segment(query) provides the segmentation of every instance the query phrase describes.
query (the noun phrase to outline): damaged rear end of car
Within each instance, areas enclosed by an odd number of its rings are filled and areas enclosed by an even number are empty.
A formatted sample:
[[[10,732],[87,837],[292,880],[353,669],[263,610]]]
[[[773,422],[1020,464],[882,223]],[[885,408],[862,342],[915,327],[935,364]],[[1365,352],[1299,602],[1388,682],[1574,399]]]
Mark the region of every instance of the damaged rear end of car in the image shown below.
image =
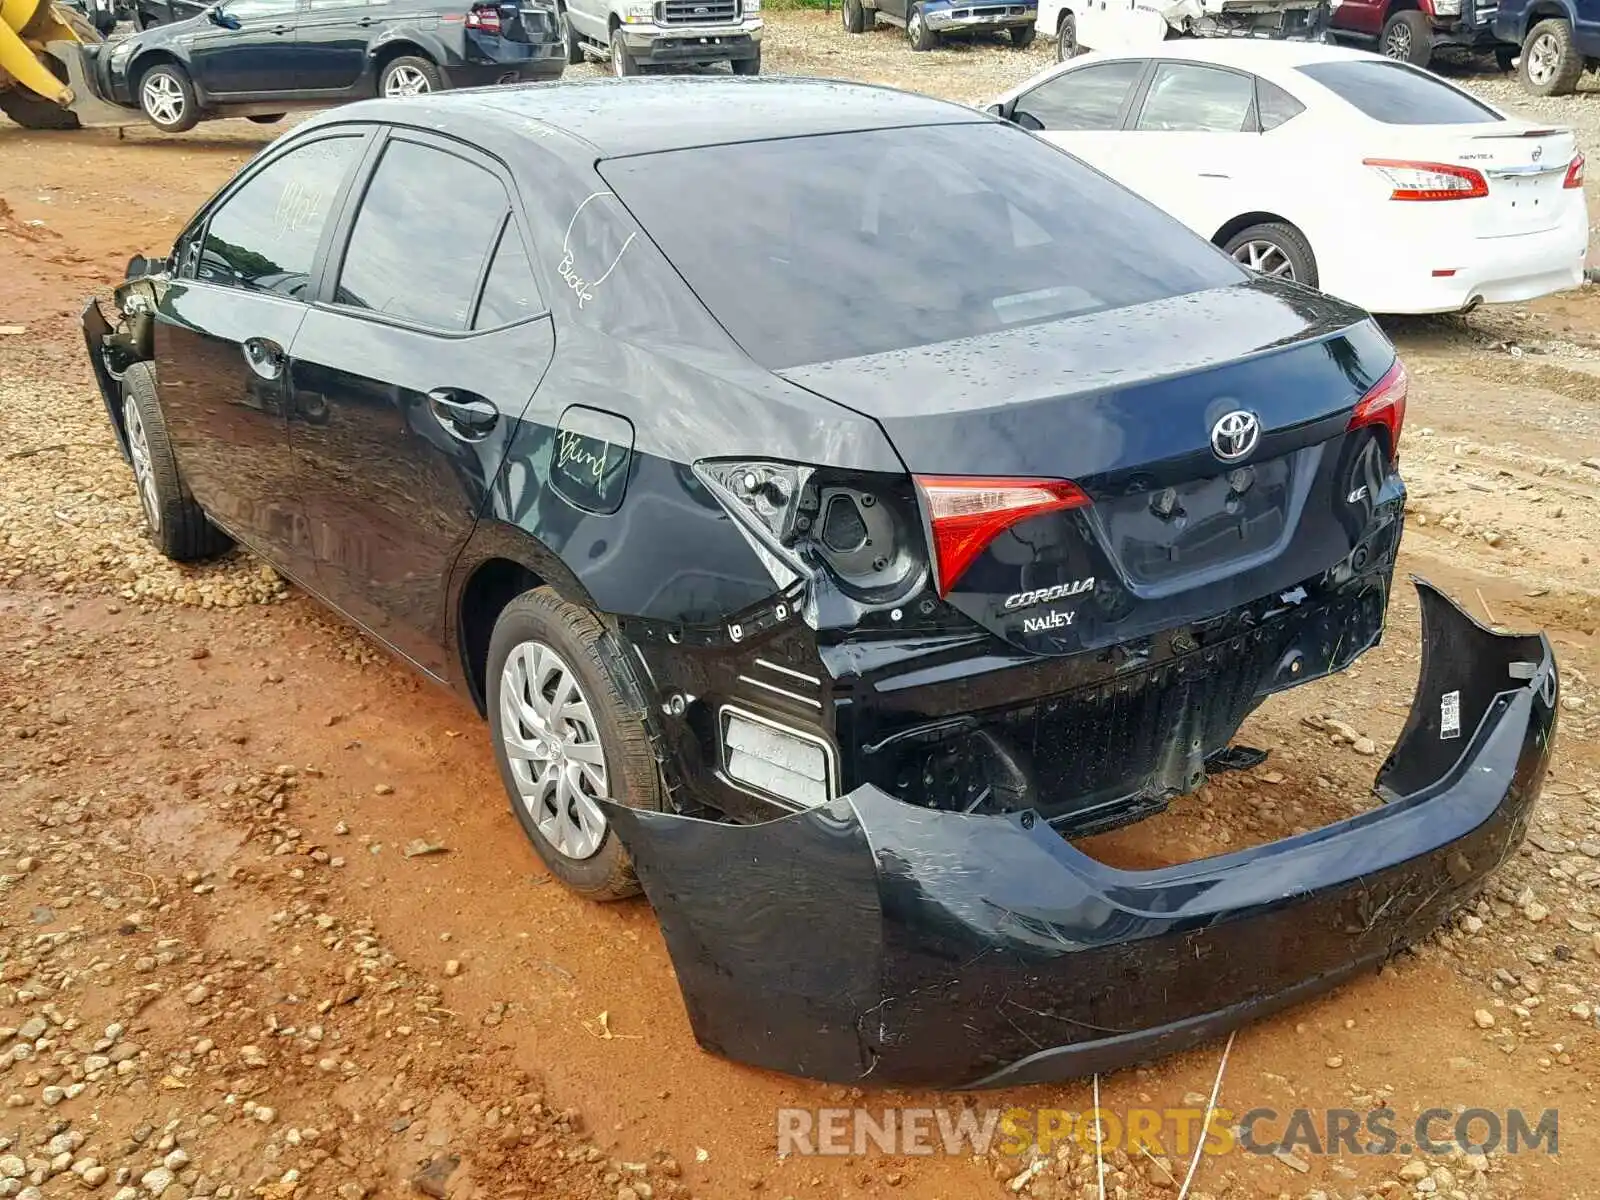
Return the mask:
[[[1409,725],[1375,783],[1378,805],[1356,817],[1285,841],[1151,871],[1121,871],[1076,849],[1074,840],[1146,819],[1203,785],[1209,773],[1260,760],[1232,742],[1246,718],[1271,695],[1342,671],[1382,637],[1405,512],[1398,462],[1409,382],[1390,342],[1361,311],[1293,284],[1248,275],[1091,171],[1064,182],[1045,158],[986,129],[960,126],[714,148],[602,162],[600,173],[736,343],[780,381],[876,425],[902,469],[871,471],[773,456],[711,455],[692,464],[695,480],[764,566],[771,594],[709,626],[620,621],[656,694],[671,813],[606,809],[662,922],[698,1038],[718,1054],[799,1074],[888,1085],[986,1086],[1078,1075],[1165,1053],[1326,987],[1425,933],[1517,845],[1544,773],[1554,724],[1555,664],[1543,639],[1490,633],[1423,584],[1424,667]],[[692,164],[739,213],[760,213],[759,248],[742,254],[738,229],[711,232],[680,204]],[[888,177],[919,181],[909,215],[873,192]],[[1085,238],[1083,214],[1115,212],[1119,222]]]

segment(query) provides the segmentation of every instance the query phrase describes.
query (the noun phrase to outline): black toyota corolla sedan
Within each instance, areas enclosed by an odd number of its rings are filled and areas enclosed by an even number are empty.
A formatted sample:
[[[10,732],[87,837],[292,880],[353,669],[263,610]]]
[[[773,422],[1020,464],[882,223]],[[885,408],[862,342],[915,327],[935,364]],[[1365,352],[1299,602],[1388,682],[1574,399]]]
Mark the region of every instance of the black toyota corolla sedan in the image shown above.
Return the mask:
[[[89,353],[157,546],[186,561],[241,543],[483,712],[513,812],[552,873],[584,895],[608,900],[642,887],[659,914],[698,1039],[719,1054],[804,1075],[888,1084],[986,1085],[1084,1074],[1184,1046],[1331,985],[1425,933],[1518,845],[1545,772],[1555,723],[1556,667],[1545,639],[1487,631],[1421,582],[1424,652],[1413,713],[1360,815],[1278,842],[1155,870],[1125,870],[1097,860],[1073,841],[1148,816],[1243,757],[1229,740],[1265,696],[1342,670],[1381,635],[1404,512],[1398,461],[1407,379],[1390,343],[1365,314],[1300,286],[1254,276],[1144,201],[1028,133],[963,107],[884,89],[821,81],[660,79],[508,88],[358,104],[317,118],[271,146],[199,212],[164,261],[134,260],[109,322],[93,302],[84,314]]]

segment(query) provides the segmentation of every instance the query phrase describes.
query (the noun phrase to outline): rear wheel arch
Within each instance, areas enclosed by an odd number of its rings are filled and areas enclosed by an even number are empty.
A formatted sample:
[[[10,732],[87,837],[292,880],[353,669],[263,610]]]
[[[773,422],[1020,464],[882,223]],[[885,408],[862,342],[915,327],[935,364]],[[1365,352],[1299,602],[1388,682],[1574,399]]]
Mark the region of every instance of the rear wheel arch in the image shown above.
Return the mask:
[[[498,617],[516,597],[541,586],[551,587],[564,601],[593,610],[593,598],[561,560],[529,534],[510,525],[496,523],[480,527],[459,560],[450,611],[455,614],[455,638],[466,694],[482,715],[487,715],[487,666],[490,641]]]
[[[1262,210],[1242,214],[1232,219],[1219,228],[1210,240],[1215,245],[1220,247],[1237,234],[1254,225],[1274,223],[1289,225],[1299,230],[1299,225],[1278,213]]]
[[[397,37],[373,48],[371,52],[374,87],[378,78],[389,63],[399,57],[412,56],[426,59],[437,66],[441,59],[435,48],[427,46],[408,37]]]

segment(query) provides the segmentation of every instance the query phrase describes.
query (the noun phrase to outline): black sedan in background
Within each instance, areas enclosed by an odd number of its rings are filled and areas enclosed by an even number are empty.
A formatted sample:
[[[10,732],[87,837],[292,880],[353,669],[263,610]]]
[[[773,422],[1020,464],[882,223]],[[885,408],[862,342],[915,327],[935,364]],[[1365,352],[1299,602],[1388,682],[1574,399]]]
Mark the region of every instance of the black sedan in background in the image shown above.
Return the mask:
[[[566,52],[553,0],[513,0],[503,3],[462,0],[389,0],[381,5],[358,0],[223,0],[188,18],[160,24],[96,50],[93,68],[98,92],[115,103],[140,110],[153,125],[167,132],[184,132],[202,119],[243,116],[270,122],[294,108],[320,107],[377,96],[405,97],[457,87],[556,79],[565,68]]]
[[[807,1075],[888,1085],[1021,1083],[1101,1070],[1187,1045],[1327,987],[1426,933],[1518,846],[1548,765],[1559,689],[1545,639],[1491,633],[1423,584],[1423,668],[1410,720],[1359,815],[1281,841],[1144,871],[1103,864],[1073,839],[1145,818],[1249,756],[1229,742],[1268,695],[1343,670],[1382,634],[1406,496],[1396,465],[1408,385],[1392,345],[1366,314],[1298,285],[1252,274],[1143,200],[1026,132],[966,108],[890,90],[816,80],[617,79],[370,102],[314,118],[257,158],[190,222],[165,261],[131,263],[112,326],[93,302],[84,315],[90,356],[156,545],[179,561],[246,546],[483,713],[513,813],[550,871],[579,894],[613,900],[643,888],[659,914],[697,1036],[719,1054]]]

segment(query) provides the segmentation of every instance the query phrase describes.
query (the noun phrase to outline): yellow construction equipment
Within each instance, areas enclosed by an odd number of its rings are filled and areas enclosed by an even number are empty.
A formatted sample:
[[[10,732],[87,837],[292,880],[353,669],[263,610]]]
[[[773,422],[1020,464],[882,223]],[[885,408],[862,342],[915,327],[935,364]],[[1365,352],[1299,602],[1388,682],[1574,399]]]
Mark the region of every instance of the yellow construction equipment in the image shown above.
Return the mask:
[[[90,105],[98,109],[105,103],[88,92],[87,76],[83,68],[82,47],[102,41],[92,26],[75,12],[45,0],[0,0],[0,111],[23,128],[40,130],[77,129]]]

